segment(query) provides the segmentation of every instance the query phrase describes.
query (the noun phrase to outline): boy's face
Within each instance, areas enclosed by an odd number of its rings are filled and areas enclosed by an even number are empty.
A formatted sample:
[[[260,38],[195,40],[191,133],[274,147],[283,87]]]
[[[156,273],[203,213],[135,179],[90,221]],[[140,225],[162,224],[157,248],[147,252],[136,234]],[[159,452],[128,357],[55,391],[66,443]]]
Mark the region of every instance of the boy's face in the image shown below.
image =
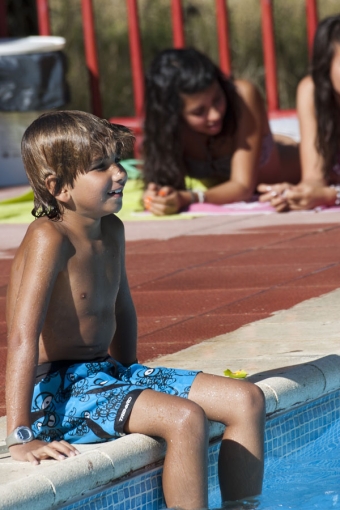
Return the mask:
[[[122,206],[123,190],[127,180],[127,175],[124,169],[119,163],[120,159],[115,153],[110,156],[111,157],[94,159],[90,168],[85,174],[78,174],[73,184],[73,187],[69,191],[72,201],[74,210],[79,214],[90,217],[97,218],[110,214],[119,212]]]

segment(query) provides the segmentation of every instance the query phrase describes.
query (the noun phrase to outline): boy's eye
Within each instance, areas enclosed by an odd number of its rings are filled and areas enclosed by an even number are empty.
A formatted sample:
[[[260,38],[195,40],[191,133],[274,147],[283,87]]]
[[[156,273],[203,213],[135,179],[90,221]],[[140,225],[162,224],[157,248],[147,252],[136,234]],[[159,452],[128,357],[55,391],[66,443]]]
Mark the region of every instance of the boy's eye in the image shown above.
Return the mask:
[[[102,159],[103,160],[96,160],[92,162],[90,169],[91,171],[95,170],[99,171],[104,170],[107,168],[107,163],[106,161]]]
[[[110,166],[108,165],[104,162],[102,162],[102,163],[94,165],[92,168],[92,170],[100,171],[104,171]]]
[[[122,160],[119,156],[114,153],[110,157],[99,160],[94,161],[91,166],[91,170],[101,171],[105,171],[106,170],[113,164],[118,164]]]
[[[106,166],[103,162],[103,164],[101,164],[97,166],[96,165],[96,170],[105,170],[107,168],[107,164]]]

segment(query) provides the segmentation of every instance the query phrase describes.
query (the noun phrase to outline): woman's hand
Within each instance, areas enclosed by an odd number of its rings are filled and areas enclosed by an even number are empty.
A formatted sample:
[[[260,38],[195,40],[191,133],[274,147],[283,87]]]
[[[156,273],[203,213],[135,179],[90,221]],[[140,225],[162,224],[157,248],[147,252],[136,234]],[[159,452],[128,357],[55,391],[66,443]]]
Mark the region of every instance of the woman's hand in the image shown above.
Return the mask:
[[[261,184],[257,187],[257,191],[263,194],[259,197],[259,201],[264,202],[270,202],[271,206],[275,208],[277,212],[283,212],[289,210],[289,204],[287,198],[287,192],[295,187],[290,184],[285,182],[286,183],[282,183],[273,185]]]
[[[32,465],[39,465],[41,460],[50,459],[54,459],[60,461],[65,459],[68,457],[73,457],[81,453],[73,446],[65,441],[55,441],[48,443],[37,439],[30,442],[23,444],[11,446],[10,449],[11,456],[14,460],[30,462]]]
[[[332,188],[327,186],[323,186],[307,183],[301,183],[288,190],[285,195],[288,205],[291,210],[306,210],[313,209],[320,206],[330,206],[334,205],[336,198],[336,191]]]
[[[170,186],[161,187],[153,183],[150,183],[145,192],[143,198],[145,209],[158,216],[174,214],[179,212],[184,207],[191,203],[191,197],[190,192],[182,190],[177,190]]]
[[[259,185],[257,189],[262,193],[259,200],[263,202],[269,201],[274,208],[279,212],[290,210],[309,210],[321,206],[330,206],[334,205],[336,197],[336,193],[334,189],[330,187],[318,184],[306,183],[303,182],[295,186],[285,183],[270,186],[263,184]]]

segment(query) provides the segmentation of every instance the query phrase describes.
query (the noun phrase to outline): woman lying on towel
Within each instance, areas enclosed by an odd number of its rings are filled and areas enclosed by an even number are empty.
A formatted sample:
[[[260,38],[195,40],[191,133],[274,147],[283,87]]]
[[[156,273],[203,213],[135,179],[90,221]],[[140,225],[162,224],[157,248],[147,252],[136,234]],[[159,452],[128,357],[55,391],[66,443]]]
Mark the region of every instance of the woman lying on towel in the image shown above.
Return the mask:
[[[251,83],[243,80],[233,81],[225,76],[208,57],[194,49],[168,49],[157,55],[146,76],[146,107],[144,153],[144,178],[145,182],[144,203],[146,209],[157,215],[175,214],[195,202],[206,202],[216,204],[226,204],[250,199],[259,183],[278,183],[284,180],[295,183],[299,182],[300,174],[298,148],[295,142],[287,137],[274,138],[270,130],[263,100],[258,91]]]
[[[302,172],[302,180],[296,187],[288,180],[282,184],[267,186],[271,183],[259,185],[258,190],[264,194],[260,197],[260,201],[270,201],[277,211],[312,209],[321,206],[327,206],[340,205],[340,15],[326,18],[320,23],[315,35],[311,68],[311,74],[303,79],[298,86],[297,95],[297,110],[301,134],[300,152]]]

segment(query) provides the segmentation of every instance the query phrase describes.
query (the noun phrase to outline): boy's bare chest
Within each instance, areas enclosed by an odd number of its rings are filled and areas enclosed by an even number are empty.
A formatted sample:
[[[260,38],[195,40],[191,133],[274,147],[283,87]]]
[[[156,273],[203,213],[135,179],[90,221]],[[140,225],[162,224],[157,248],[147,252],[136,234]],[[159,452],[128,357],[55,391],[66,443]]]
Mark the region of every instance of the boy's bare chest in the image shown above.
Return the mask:
[[[69,295],[79,314],[96,314],[105,313],[105,310],[111,310],[114,305],[120,283],[121,268],[119,252],[113,249],[96,251],[94,250],[89,250],[77,253],[69,260],[66,270],[60,276],[60,284],[65,287],[64,295]]]

